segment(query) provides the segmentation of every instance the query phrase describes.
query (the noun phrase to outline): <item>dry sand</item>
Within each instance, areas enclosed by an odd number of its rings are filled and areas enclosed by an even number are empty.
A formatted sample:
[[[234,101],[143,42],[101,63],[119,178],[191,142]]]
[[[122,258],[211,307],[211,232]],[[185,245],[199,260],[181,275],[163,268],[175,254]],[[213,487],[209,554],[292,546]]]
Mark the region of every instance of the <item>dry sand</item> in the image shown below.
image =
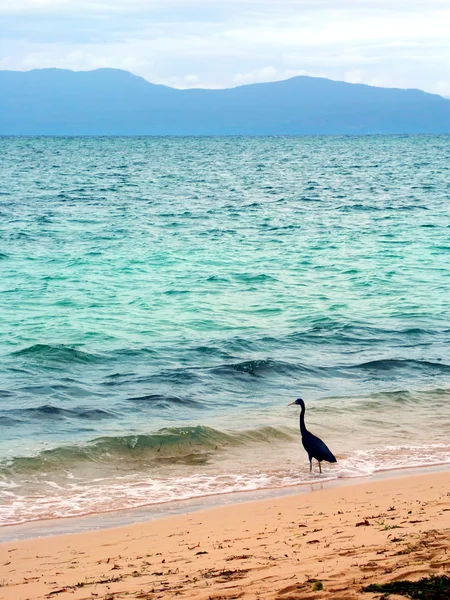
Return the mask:
[[[11,600],[51,598],[58,600],[78,600],[179,598],[216,600],[233,598],[291,600],[303,598],[372,599],[377,595],[361,592],[362,586],[374,582],[381,583],[406,578],[413,580],[432,573],[441,574],[450,572],[450,472],[442,472],[331,488],[304,494],[218,508],[120,528],[9,543],[0,545],[0,598]],[[313,592],[314,580],[321,580],[324,590]]]

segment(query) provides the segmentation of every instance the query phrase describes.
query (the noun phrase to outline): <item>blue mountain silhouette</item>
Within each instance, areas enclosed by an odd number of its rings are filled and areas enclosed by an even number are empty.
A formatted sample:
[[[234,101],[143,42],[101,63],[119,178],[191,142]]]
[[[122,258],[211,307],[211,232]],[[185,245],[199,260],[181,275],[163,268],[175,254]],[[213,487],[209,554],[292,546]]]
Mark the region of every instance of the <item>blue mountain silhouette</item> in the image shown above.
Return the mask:
[[[346,134],[389,133],[450,133],[450,99],[413,89],[407,90],[346,83],[320,78],[300,76],[283,81],[240,86],[235,88],[218,90],[199,89],[181,90],[153,84],[124,70],[105,69],[83,72],[55,69],[40,69],[26,72],[0,71],[0,135],[234,135]]]

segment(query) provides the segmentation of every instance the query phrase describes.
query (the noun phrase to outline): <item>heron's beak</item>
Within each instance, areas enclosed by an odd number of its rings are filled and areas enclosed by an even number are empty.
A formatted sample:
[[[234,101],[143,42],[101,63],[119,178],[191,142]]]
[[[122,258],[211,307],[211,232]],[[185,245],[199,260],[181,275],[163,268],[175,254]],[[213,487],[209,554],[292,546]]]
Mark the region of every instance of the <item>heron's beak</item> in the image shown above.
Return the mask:
[[[293,402],[289,404],[287,405],[290,406],[291,406],[296,404],[297,403]]]

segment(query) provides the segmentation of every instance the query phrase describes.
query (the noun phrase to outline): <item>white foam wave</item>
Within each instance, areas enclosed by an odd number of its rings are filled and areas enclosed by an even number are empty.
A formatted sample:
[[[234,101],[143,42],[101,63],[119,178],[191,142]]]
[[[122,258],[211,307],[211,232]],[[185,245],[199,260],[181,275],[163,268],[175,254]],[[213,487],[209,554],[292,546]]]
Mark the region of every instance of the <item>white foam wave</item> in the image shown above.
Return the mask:
[[[22,488],[18,489],[11,485],[6,489],[0,490],[0,496],[3,500],[0,509],[0,524],[7,525],[52,518],[71,517],[120,509],[130,509],[148,505],[178,501],[220,494],[226,494],[274,488],[282,488],[330,481],[334,479],[365,477],[381,471],[446,464],[450,464],[450,445],[442,444],[408,446],[402,445],[359,450],[338,458],[337,465],[325,464],[321,475],[317,472],[309,473],[304,460],[287,460],[289,468],[282,469],[270,464],[270,460],[263,460],[265,469],[258,469],[249,465],[246,456],[247,468],[228,470],[212,469],[204,473],[194,473],[163,478],[131,473],[125,476],[84,480],[71,474],[63,484],[49,481],[47,473],[46,488],[40,488],[29,494]]]

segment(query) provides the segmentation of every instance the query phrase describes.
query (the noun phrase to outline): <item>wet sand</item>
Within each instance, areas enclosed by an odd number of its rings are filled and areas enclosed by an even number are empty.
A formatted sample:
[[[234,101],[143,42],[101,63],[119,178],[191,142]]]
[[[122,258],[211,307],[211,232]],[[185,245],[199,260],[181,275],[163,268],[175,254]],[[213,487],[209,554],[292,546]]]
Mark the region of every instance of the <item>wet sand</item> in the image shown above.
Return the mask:
[[[441,472],[360,483],[350,486],[336,487],[303,494],[216,508],[113,529],[4,543],[0,545],[0,599],[15,600],[53,598],[57,600],[92,600],[177,598],[215,600],[240,598],[290,600],[303,598],[370,599],[380,595],[361,592],[363,586],[406,578],[414,580],[426,575],[450,573],[450,472]]]

